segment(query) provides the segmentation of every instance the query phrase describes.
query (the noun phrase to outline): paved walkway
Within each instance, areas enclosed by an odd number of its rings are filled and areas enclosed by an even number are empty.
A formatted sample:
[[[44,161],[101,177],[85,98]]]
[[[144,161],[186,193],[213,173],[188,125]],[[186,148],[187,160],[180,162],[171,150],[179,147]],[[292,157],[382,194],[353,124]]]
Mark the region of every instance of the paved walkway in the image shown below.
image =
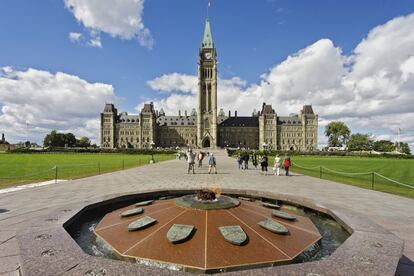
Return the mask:
[[[0,275],[19,275],[19,254],[15,237],[16,230],[32,218],[50,213],[53,209],[62,208],[66,205],[77,203],[87,203],[111,194],[137,192],[142,190],[157,189],[170,189],[183,188],[193,189],[198,187],[217,186],[224,188],[230,188],[260,190],[293,195],[314,199],[321,203],[328,208],[332,206],[348,208],[368,217],[373,221],[387,229],[405,241],[404,257],[400,263],[400,275],[414,275],[414,201],[409,199],[388,194],[358,188],[305,176],[279,177],[271,175],[265,176],[260,174],[258,170],[238,171],[235,160],[225,156],[224,151],[217,151],[218,175],[207,175],[207,168],[196,169],[196,175],[187,175],[185,160],[175,160],[146,166],[63,183],[56,185],[45,186],[6,194],[0,194]]]

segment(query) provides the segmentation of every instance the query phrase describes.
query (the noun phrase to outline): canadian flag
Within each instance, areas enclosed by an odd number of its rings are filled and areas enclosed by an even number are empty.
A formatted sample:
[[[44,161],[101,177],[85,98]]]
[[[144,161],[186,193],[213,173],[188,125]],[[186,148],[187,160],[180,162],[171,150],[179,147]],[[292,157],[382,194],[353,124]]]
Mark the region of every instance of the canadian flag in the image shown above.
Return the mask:
[[[211,0],[209,0],[208,3],[208,7],[211,7]]]

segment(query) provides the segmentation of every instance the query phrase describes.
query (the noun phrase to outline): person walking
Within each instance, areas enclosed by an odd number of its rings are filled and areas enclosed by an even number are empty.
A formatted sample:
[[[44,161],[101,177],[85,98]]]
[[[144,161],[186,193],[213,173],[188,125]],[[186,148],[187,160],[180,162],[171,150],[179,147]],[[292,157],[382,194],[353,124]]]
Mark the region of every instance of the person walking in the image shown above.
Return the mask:
[[[248,170],[249,166],[249,161],[250,157],[249,153],[246,152],[245,157],[245,170]]]
[[[216,163],[216,159],[213,153],[210,154],[212,155],[210,155],[208,163],[209,163],[209,167],[208,172],[209,174],[212,173],[213,170],[215,174],[217,174]]]
[[[244,153],[241,155],[242,165],[242,169],[243,171],[246,167],[246,160],[247,162],[246,157],[246,153]]]
[[[280,160],[281,160],[279,156],[280,155],[276,155],[274,162],[274,174],[278,176],[280,176]]]
[[[190,150],[188,151],[186,157],[187,155],[188,170],[188,174],[190,174],[191,169],[194,175],[195,173],[195,167],[194,169],[195,161],[195,155],[192,151],[192,149],[188,149]]]
[[[242,166],[242,162],[243,162],[242,158],[240,154],[238,154],[237,159],[238,169],[240,170]]]
[[[257,156],[255,152],[252,154],[252,163],[255,168],[256,170],[257,168],[257,164],[258,164],[257,160]]]
[[[286,176],[289,176],[289,169],[291,165],[291,161],[289,156],[286,155],[284,159],[284,167],[286,174]]]
[[[198,164],[198,168],[202,168],[202,162],[204,157],[204,153],[200,151],[198,155],[197,156]]]
[[[262,155],[260,163],[261,164],[261,168],[262,174],[263,172],[266,176],[267,175],[268,165],[268,158],[265,153],[264,155],[263,153],[263,157]]]

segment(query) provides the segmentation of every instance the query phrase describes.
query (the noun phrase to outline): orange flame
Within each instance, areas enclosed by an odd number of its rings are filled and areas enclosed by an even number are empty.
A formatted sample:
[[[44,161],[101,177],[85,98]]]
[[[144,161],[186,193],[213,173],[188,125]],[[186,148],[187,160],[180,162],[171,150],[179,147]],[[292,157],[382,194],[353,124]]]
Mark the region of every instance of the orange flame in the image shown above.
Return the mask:
[[[209,191],[214,192],[217,199],[218,198],[221,196],[222,192],[221,188],[217,187],[213,187],[209,189]]]

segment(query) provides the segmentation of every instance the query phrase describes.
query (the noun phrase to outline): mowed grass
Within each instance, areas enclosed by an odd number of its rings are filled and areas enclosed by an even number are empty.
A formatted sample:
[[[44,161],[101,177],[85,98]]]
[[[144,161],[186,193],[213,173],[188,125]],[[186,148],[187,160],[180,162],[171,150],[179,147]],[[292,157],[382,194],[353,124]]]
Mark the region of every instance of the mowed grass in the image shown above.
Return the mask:
[[[326,168],[322,168],[322,178],[325,179],[356,186],[363,188],[375,190],[412,198],[414,197],[414,159],[401,159],[379,158],[342,157],[330,156],[326,157],[312,156],[294,156],[290,158],[293,162],[292,171],[315,177],[320,178],[321,174],[321,166]],[[376,175],[373,177],[371,172],[376,172],[386,177],[407,185],[412,186],[413,188],[405,187],[392,182]],[[274,157],[270,157],[271,165],[273,166]],[[368,173],[361,175],[356,175],[352,173]],[[329,171],[328,169],[336,171],[338,172]]]
[[[12,186],[55,179],[57,173],[57,179],[74,179],[125,169],[136,167],[148,164],[151,159],[151,155],[113,154],[63,154],[57,153],[55,154],[0,154],[0,189]],[[153,159],[157,162],[174,159],[174,154],[155,154]]]

